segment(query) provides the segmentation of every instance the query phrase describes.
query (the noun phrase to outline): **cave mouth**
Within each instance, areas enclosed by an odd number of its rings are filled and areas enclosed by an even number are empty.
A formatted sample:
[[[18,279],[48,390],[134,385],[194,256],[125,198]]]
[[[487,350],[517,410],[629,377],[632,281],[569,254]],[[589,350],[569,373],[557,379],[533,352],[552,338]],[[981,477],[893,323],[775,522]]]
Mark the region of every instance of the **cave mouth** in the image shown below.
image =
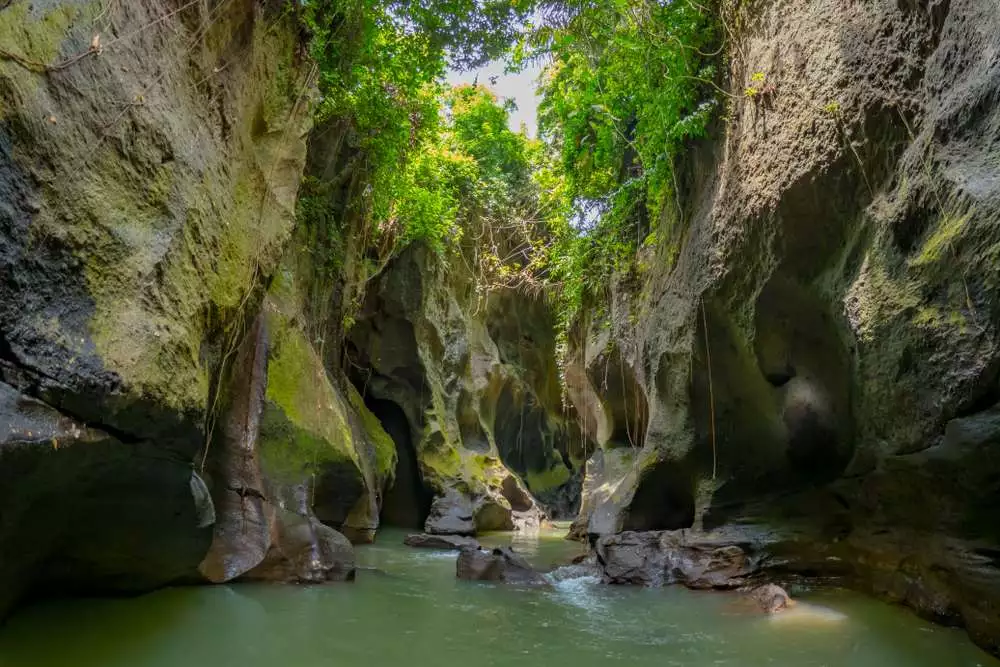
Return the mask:
[[[412,439],[409,423],[401,407],[392,401],[373,398],[369,396],[365,400],[366,407],[380,420],[383,428],[396,444],[397,458],[394,481],[384,494],[380,514],[380,523],[384,525],[414,529],[422,529],[430,511],[433,494],[425,485],[420,474],[416,452]]]
[[[626,447],[643,448],[645,440],[646,432],[649,421],[649,409],[645,393],[632,367],[622,355],[618,347],[614,346],[611,351],[603,356],[603,361],[597,361],[588,372],[592,384],[598,388],[612,421],[612,430],[607,447]]]
[[[695,495],[693,478],[675,461],[663,461],[658,463],[642,477],[627,512],[622,529],[639,531],[652,530],[673,530],[692,527],[695,517]]]

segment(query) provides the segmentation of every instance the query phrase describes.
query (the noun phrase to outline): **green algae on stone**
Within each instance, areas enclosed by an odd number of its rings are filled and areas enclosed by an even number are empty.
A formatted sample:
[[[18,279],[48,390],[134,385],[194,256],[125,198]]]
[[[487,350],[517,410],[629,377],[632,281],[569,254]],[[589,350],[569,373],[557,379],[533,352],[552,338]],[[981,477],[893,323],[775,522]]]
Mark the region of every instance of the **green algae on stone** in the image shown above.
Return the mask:
[[[534,494],[544,493],[546,491],[558,488],[565,484],[571,478],[571,471],[560,462],[560,463],[549,468],[543,471],[528,471],[524,476],[525,481],[530,491]]]
[[[325,441],[327,451],[311,452],[324,459],[357,461],[352,434],[344,404],[332,386],[320,359],[301,331],[271,315],[268,319],[268,327],[271,333],[272,348],[268,371],[268,383],[266,397],[269,405],[279,408],[289,421],[299,429]]]
[[[954,243],[959,239],[971,217],[971,213],[960,214],[956,212],[952,212],[941,217],[933,231],[921,247],[916,257],[912,262],[912,266],[925,266],[936,262],[942,259],[945,252],[954,248]]]
[[[91,17],[95,7],[99,6],[98,2],[83,3],[76,5],[61,5],[38,16],[28,2],[17,2],[0,12],[0,42],[7,51],[17,54],[27,60],[49,65],[53,63],[59,55],[70,28],[77,20]],[[13,67],[23,67],[8,59],[0,59],[0,63],[6,63]]]
[[[438,442],[439,438],[425,437],[417,452],[417,458],[425,480],[433,486],[441,490],[447,487],[449,483],[460,479],[463,468],[462,458],[457,449],[443,442],[433,444],[426,442],[432,439]]]
[[[366,437],[373,447],[375,456],[376,474],[379,480],[390,480],[394,474],[397,457],[395,444],[378,419],[365,405],[361,396],[353,385],[347,384],[347,392],[349,401],[354,410],[359,417]]]

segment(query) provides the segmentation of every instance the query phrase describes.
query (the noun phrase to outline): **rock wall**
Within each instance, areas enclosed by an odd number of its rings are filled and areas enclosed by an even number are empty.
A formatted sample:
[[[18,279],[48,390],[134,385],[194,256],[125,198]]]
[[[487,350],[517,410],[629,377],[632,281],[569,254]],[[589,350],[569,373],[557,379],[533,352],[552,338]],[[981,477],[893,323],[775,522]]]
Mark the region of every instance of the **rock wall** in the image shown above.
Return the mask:
[[[582,464],[582,443],[561,405],[551,314],[543,301],[507,291],[481,295],[461,256],[439,257],[420,244],[405,249],[369,286],[366,301],[349,336],[349,354],[354,380],[384,421],[396,421],[397,447],[403,439],[408,457],[417,463],[416,476],[409,472],[413,500],[401,504],[420,505],[416,495],[421,491],[434,498],[421,515],[408,519],[424,523],[428,533],[460,534],[537,526],[541,512],[536,497],[547,501],[548,514],[564,515],[575,510],[574,473]]]
[[[381,518],[447,535],[536,526],[543,516],[577,515],[573,532],[657,565],[674,562],[651,552],[735,527],[754,552],[738,571],[840,576],[944,622],[964,624],[983,647],[1000,653],[1000,542],[995,519],[1000,508],[1000,180],[1000,18],[989,0],[757,1],[727,13],[729,114],[714,127],[716,140],[693,146],[679,176],[678,202],[658,223],[659,245],[615,285],[608,323],[585,323],[568,358],[563,406],[551,313],[542,299],[505,291],[479,292],[466,249],[443,256],[411,245],[369,281],[351,281],[366,258],[351,204],[364,192],[355,137],[334,119],[311,133],[312,68],[303,57],[298,29],[279,1],[107,2],[7,2],[0,15],[0,419],[0,614],[30,591],[140,591],[174,581],[325,580],[352,576],[351,541],[372,540]],[[321,214],[294,217],[304,173]]]
[[[377,523],[379,495],[395,463],[390,440],[347,383],[328,371],[299,306],[295,257],[303,252],[301,236],[293,236],[296,198],[306,161],[315,72],[304,58],[298,26],[281,1],[107,2],[4,2],[0,13],[0,371],[0,615],[28,591],[140,591],[175,581],[224,581],[236,578],[307,580],[349,577],[354,568],[351,546],[335,527],[367,540]]]
[[[745,4],[728,18],[734,37],[729,53],[730,114],[716,129],[719,140],[693,148],[682,182],[681,206],[660,219],[660,248],[644,261],[638,287],[617,286],[610,328],[592,327],[567,373],[572,398],[599,450],[589,462],[576,534],[596,537],[624,530],[710,529],[734,525],[754,528],[774,557],[767,565],[780,571],[843,575],[853,583],[907,604],[940,621],[965,624],[979,643],[996,654],[1000,648],[1000,576],[995,516],[1000,508],[1000,434],[996,421],[1000,364],[1000,162],[1000,20],[994,3],[980,0],[845,3],[777,1]]]

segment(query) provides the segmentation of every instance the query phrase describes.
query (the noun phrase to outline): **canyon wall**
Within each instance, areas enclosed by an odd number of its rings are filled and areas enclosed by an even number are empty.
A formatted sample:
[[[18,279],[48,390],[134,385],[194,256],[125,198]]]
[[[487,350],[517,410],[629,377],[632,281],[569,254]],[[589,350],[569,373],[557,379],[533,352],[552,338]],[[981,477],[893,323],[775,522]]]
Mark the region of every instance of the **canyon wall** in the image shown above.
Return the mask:
[[[312,127],[316,72],[303,51],[304,36],[282,2],[66,2],[11,2],[0,11],[0,516],[0,613],[30,592],[135,592],[170,583],[250,579],[312,581],[352,577],[354,543],[373,540],[382,521],[449,535],[536,526],[544,516],[575,517],[573,535],[596,543],[622,531],[723,530],[753,547],[772,576],[829,575],[911,606],[940,622],[965,625],[981,645],[997,654],[1000,635],[997,514],[1000,509],[1000,18],[989,0],[758,1],[724,13],[726,111],[678,163],[677,198],[657,223],[658,245],[641,250],[637,270],[614,280],[608,319],[583,319],[560,374],[554,317],[543,295],[480,287],[468,246],[438,254],[417,242],[371,272],[353,202],[362,195],[357,137],[334,118]],[[300,183],[320,208],[322,215],[301,215]]]
[[[692,147],[680,185],[681,201],[660,219],[660,246],[641,260],[638,275],[617,282],[609,324],[592,326],[574,353],[568,389],[600,449],[588,463],[583,506],[573,530],[592,539],[624,530],[740,528],[774,573],[831,574],[904,603],[941,622],[967,625],[975,640],[996,654],[1000,635],[997,511],[1000,507],[1000,385],[1000,261],[1000,26],[993,2],[817,2],[756,2],[728,16],[730,113],[714,128],[715,139]]]
[[[349,576],[354,558],[345,539],[316,520],[304,495],[306,483],[330,469],[354,469],[354,504],[392,463],[365,458],[372,442],[389,440],[359,402],[299,374],[324,370],[289,318],[282,290],[266,291],[290,244],[311,121],[314,71],[304,56],[297,24],[280,2],[181,3],[9,2],[0,11],[0,377],[4,427],[0,436],[0,613],[27,592],[139,591],[176,581],[223,581],[242,576],[284,579]],[[301,403],[321,395],[328,414],[319,417]],[[299,445],[290,453],[273,451],[278,440]]]

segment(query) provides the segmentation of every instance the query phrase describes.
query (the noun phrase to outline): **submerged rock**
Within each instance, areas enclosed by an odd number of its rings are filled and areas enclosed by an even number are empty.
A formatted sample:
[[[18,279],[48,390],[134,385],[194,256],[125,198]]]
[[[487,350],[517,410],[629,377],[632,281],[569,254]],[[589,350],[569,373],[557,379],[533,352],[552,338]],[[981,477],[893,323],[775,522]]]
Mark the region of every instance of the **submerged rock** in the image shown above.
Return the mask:
[[[770,614],[776,613],[782,611],[791,606],[795,605],[795,602],[782,587],[772,584],[767,584],[748,591],[748,595],[761,609]]]
[[[456,576],[460,579],[486,581],[498,581],[506,583],[538,585],[548,583],[525,559],[509,548],[504,547],[487,550],[467,547],[462,549],[456,562]]]
[[[404,544],[410,547],[450,550],[461,550],[465,548],[479,548],[479,544],[474,538],[462,536],[450,535],[433,535],[422,533],[407,535],[404,539]]]

